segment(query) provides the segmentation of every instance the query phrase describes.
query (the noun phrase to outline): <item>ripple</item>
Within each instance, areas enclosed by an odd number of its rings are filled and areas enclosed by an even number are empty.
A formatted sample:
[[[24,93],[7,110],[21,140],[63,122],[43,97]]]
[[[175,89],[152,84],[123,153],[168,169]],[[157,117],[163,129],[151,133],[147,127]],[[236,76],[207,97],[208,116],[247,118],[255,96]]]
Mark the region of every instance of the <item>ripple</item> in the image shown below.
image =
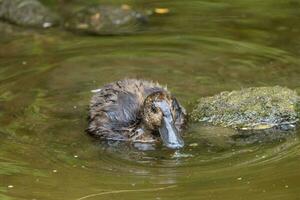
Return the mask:
[[[161,146],[155,146],[155,150],[151,150],[143,151],[136,148],[132,145],[117,142],[112,144],[104,142],[96,145],[99,147],[97,151],[101,148],[97,162],[93,163],[88,162],[90,169],[97,171],[101,170],[105,173],[116,174],[128,176],[157,176],[177,176],[189,170],[201,169],[201,173],[221,172],[225,170],[231,170],[248,167],[255,167],[272,164],[281,160],[287,159],[298,155],[300,146],[299,139],[295,133],[290,135],[288,134],[283,138],[264,141],[249,144],[249,140],[242,142],[233,143],[232,138],[225,138],[222,143],[214,143],[213,139],[209,141],[201,136],[197,138],[195,135],[187,135],[185,138],[187,146],[183,149],[174,151]],[[198,145],[189,146],[189,144],[196,144]],[[223,130],[218,128],[218,131]]]

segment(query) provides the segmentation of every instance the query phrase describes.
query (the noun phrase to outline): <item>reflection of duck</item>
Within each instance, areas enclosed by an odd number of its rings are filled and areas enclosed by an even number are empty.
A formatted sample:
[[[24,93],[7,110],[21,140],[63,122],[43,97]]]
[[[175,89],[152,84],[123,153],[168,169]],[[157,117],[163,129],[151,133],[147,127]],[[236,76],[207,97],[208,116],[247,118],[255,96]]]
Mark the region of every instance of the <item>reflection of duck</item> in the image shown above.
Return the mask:
[[[91,99],[89,115],[89,126],[87,130],[92,135],[98,136],[102,139],[150,143],[158,140],[159,136],[167,147],[172,148],[178,148],[183,147],[184,143],[181,137],[180,132],[182,129],[185,122],[186,113],[185,110],[171,94],[167,89],[162,87],[158,84],[149,81],[130,79],[127,79],[111,83],[98,90],[94,90],[95,94]]]

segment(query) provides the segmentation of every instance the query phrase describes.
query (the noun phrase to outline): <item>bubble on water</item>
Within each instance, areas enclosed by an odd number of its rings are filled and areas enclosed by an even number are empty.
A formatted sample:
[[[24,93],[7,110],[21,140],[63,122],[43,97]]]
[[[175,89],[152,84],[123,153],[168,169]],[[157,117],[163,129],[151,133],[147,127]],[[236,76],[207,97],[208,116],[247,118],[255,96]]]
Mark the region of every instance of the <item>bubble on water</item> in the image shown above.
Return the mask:
[[[52,23],[50,22],[46,22],[44,23],[43,24],[43,28],[48,28],[52,26]]]

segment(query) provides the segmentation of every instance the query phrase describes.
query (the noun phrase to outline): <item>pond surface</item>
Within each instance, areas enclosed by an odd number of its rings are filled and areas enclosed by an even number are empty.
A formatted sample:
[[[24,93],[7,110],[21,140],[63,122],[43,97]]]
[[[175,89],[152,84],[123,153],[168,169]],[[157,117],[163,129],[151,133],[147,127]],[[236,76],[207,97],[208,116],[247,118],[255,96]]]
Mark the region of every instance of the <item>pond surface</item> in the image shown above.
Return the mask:
[[[268,86],[281,85],[300,91],[300,3],[295,0],[275,0],[261,1],[255,0],[231,1],[221,0],[209,1],[191,0],[187,1],[177,0],[155,1],[137,0],[135,1],[114,1],[118,3],[126,3],[143,9],[170,8],[170,14],[152,17],[149,25],[136,34],[123,36],[102,37],[74,34],[57,29],[40,31],[21,28],[14,31],[1,33],[0,66],[0,200],[50,200],[141,199],[145,200],[206,199],[228,199],[295,200],[300,198],[300,131],[280,132],[275,135],[266,133],[243,138],[231,137],[234,130],[198,124],[190,124],[185,133],[186,148],[175,152],[158,146],[153,150],[144,151],[142,146],[134,146],[114,143],[109,144],[96,141],[84,133],[87,126],[87,108],[92,90],[100,87],[106,83],[127,77],[142,78],[157,81],[168,86],[189,112],[198,97],[216,94],[221,91],[238,89],[253,86]],[[43,1],[55,10],[82,5],[87,1],[49,1]]]

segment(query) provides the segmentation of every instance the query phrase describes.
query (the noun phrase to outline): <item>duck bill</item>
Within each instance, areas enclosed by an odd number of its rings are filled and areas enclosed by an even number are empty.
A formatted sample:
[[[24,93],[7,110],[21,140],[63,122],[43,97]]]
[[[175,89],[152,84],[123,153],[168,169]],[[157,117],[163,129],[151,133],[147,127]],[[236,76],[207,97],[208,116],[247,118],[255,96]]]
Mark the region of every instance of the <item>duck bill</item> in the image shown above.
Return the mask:
[[[177,130],[174,124],[174,121],[172,115],[166,115],[168,116],[164,116],[162,122],[161,126],[159,129],[160,135],[163,142],[166,147],[173,149],[178,149],[183,147],[184,146],[184,142]]]

